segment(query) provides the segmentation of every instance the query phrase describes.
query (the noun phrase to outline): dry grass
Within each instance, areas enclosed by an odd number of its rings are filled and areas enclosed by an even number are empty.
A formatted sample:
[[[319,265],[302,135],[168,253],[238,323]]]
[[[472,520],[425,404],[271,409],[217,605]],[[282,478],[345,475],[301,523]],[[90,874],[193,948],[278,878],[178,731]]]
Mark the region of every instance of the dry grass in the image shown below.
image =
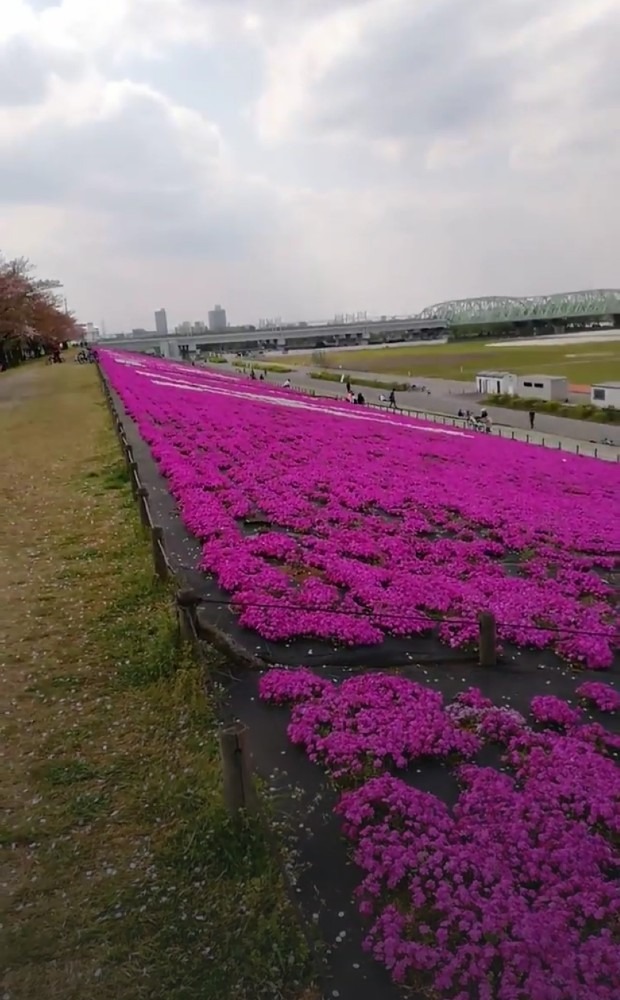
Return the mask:
[[[168,594],[153,582],[148,546],[143,539],[93,368],[64,365],[24,369],[0,384],[0,664],[2,807],[0,882],[3,887],[3,995],[11,1000],[85,1000],[95,995],[102,1000],[192,1000],[238,1000],[300,996],[308,983],[308,949],[288,906],[280,877],[259,822],[233,830],[221,807],[214,712],[205,698],[199,670],[177,643]]]

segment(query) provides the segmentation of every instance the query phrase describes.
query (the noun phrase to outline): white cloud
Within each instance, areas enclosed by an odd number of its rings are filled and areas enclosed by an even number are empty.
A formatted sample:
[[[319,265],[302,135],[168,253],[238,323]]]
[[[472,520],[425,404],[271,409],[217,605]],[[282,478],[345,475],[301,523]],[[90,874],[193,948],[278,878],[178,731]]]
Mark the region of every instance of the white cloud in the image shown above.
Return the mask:
[[[578,134],[591,113],[597,110],[592,90],[609,99],[605,110],[617,114],[617,63],[609,40],[620,32],[620,11],[615,0],[597,0],[586,6],[582,0],[458,0],[369,0],[367,4],[333,9],[300,31],[279,34],[267,47],[268,84],[257,105],[257,124],[265,140],[286,142],[310,135],[321,139],[408,142],[415,148],[427,149],[446,138],[474,143],[483,152],[491,145],[509,147],[513,141],[523,143],[534,123],[533,142],[543,127]]]
[[[96,59],[100,54],[120,56],[133,52],[154,56],[170,46],[191,40],[209,42],[212,32],[212,14],[217,8],[196,0],[77,0],[62,0],[54,3],[41,0],[36,6],[23,0],[3,0],[3,10],[0,22],[0,41],[26,35],[33,41],[52,49],[63,49]]]
[[[620,221],[617,181],[620,169],[620,84],[614,42],[620,31],[618,0],[442,0],[146,0],[4,0],[0,29],[0,204],[3,251],[29,255],[67,282],[69,297],[85,318],[107,318],[110,326],[150,325],[153,308],[164,303],[174,319],[204,317],[209,304],[223,299],[234,319],[253,320],[264,314],[318,318],[339,311],[404,312],[453,295],[547,291],[577,286],[617,284],[617,253],[612,236]]]

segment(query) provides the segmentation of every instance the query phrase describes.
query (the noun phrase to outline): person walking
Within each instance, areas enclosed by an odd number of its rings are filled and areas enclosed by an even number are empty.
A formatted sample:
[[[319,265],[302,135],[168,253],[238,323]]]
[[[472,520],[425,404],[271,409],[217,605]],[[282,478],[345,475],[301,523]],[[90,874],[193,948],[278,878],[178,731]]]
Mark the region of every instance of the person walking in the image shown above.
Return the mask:
[[[529,416],[530,428],[532,431],[534,429],[535,419],[536,414],[534,410],[530,410],[529,412]]]
[[[397,407],[396,408],[396,403],[395,392],[393,388],[390,392],[389,397],[389,409],[393,409],[395,411]]]

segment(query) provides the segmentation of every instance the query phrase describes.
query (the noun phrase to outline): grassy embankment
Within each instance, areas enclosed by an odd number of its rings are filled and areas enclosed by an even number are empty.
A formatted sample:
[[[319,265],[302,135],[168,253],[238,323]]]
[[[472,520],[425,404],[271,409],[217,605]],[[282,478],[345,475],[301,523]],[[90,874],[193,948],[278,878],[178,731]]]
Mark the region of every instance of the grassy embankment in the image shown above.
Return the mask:
[[[34,367],[0,377],[0,643],[2,647],[2,824],[0,828],[4,996],[14,1000],[274,1000],[281,997],[309,1000],[309,956],[261,823],[254,821],[234,830],[222,806],[214,704],[205,694],[202,674],[188,652],[178,648],[168,592],[154,583],[148,546],[141,534],[119,453],[92,367]]]
[[[440,378],[471,381],[480,370],[510,371],[520,374],[536,373],[565,375],[572,385],[589,385],[602,381],[620,381],[620,340],[610,340],[593,343],[553,344],[490,347],[484,341],[339,351],[322,351],[320,364],[316,364],[312,354],[287,356],[287,363],[318,368],[342,369],[347,372],[405,375],[412,380],[422,381],[426,378]]]

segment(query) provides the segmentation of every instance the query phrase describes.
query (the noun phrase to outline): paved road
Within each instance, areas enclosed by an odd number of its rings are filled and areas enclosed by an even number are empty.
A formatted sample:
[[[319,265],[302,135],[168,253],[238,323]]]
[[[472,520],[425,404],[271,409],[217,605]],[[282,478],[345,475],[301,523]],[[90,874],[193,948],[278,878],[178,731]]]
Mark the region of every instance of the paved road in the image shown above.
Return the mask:
[[[595,455],[609,461],[620,461],[620,429],[614,426],[591,423],[537,413],[534,432],[529,430],[529,420],[527,412],[489,406],[488,410],[493,422],[493,433],[499,436],[510,437],[553,448],[590,455]],[[403,392],[396,395],[398,406],[405,410],[416,411],[437,422],[457,416],[459,409],[478,414],[481,404],[472,384],[448,380],[426,379],[427,392]],[[331,398],[344,396],[346,390],[340,384],[310,379],[310,368],[299,368],[289,375],[269,372],[266,379],[273,384],[282,384],[288,377],[297,388]],[[361,386],[366,402],[379,405],[382,390]],[[616,443],[614,447],[599,444],[606,436]],[[368,377],[379,382],[383,377],[369,372]],[[386,383],[395,379],[391,376],[385,378]],[[214,366],[221,370],[224,365]],[[239,371],[231,365],[230,370]]]

